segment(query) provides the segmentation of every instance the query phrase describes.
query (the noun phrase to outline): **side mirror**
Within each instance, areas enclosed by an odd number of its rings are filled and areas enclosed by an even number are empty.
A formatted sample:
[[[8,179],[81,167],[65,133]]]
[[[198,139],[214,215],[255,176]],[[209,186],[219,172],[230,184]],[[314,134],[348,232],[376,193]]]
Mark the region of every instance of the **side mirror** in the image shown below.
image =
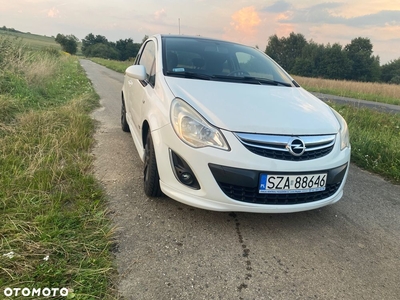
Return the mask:
[[[132,65],[126,69],[125,74],[130,77],[140,80],[145,80],[147,77],[146,70],[144,66],[142,65]]]

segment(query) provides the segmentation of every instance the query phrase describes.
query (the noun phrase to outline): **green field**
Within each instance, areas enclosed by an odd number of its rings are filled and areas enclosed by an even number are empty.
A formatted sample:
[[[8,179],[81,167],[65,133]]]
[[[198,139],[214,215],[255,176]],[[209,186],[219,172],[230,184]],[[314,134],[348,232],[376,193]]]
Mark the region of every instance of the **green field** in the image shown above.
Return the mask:
[[[4,36],[22,40],[22,43],[27,45],[33,49],[39,49],[47,47],[54,47],[57,49],[61,50],[61,46],[55,42],[55,37],[49,37],[30,33],[14,32],[0,29],[0,36]]]
[[[0,29],[0,37],[6,37],[20,41],[23,45],[28,47],[34,50],[40,50],[44,48],[54,48],[61,51],[61,45],[55,42],[55,37],[51,37],[34,34],[30,33],[16,32]],[[78,46],[78,50],[77,54],[78,56],[82,55],[80,48],[81,46],[79,41]]]

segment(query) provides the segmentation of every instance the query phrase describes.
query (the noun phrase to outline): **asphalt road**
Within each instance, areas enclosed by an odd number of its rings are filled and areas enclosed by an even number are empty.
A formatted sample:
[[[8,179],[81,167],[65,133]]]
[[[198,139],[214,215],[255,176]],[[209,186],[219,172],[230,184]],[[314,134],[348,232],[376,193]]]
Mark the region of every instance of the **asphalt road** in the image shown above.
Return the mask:
[[[321,299],[400,299],[400,186],[393,185],[352,165],[343,199],[334,205],[313,211],[293,214],[263,214],[211,212],[190,207],[168,198],[149,198],[144,195],[142,184],[142,164],[135,149],[131,135],[120,130],[120,93],[123,76],[87,60],[80,61],[101,98],[102,108],[92,114],[100,123],[96,135],[97,144],[93,151],[96,158],[94,169],[96,175],[103,184],[109,198],[110,215],[116,227],[116,246],[114,250],[120,278],[118,289],[121,296],[127,299]]]

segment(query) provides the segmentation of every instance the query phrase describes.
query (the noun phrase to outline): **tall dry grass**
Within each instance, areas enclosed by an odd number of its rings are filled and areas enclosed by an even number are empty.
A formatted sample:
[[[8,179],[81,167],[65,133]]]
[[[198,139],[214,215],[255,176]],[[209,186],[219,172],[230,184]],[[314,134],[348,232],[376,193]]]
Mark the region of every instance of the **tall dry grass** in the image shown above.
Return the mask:
[[[21,74],[29,85],[40,85],[48,81],[51,76],[56,72],[60,65],[60,61],[64,58],[60,55],[59,51],[51,48],[45,48],[39,51],[32,51],[23,44],[20,40],[12,39],[14,38],[0,36],[0,76],[6,72],[10,72],[16,74]]]
[[[354,98],[400,105],[400,85],[369,82],[360,82],[341,80],[334,80],[315,78],[296,76],[292,76],[296,81],[306,89],[310,91],[331,94],[346,97],[350,97]]]
[[[33,54],[34,57],[27,59],[23,67],[23,71],[28,84],[34,84],[38,85],[42,82],[46,81],[54,74],[55,74],[60,65],[60,61],[67,58],[64,56],[56,56],[51,53],[45,52],[47,51],[43,51],[38,55]]]

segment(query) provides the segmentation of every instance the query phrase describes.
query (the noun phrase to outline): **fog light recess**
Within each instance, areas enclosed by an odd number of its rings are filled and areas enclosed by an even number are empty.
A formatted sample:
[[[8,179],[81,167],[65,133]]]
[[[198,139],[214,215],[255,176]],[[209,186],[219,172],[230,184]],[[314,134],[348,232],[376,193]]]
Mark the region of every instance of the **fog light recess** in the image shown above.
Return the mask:
[[[193,172],[187,163],[178,155],[173,151],[170,148],[170,155],[172,166],[175,176],[179,182],[193,189],[200,189],[200,186]]]

